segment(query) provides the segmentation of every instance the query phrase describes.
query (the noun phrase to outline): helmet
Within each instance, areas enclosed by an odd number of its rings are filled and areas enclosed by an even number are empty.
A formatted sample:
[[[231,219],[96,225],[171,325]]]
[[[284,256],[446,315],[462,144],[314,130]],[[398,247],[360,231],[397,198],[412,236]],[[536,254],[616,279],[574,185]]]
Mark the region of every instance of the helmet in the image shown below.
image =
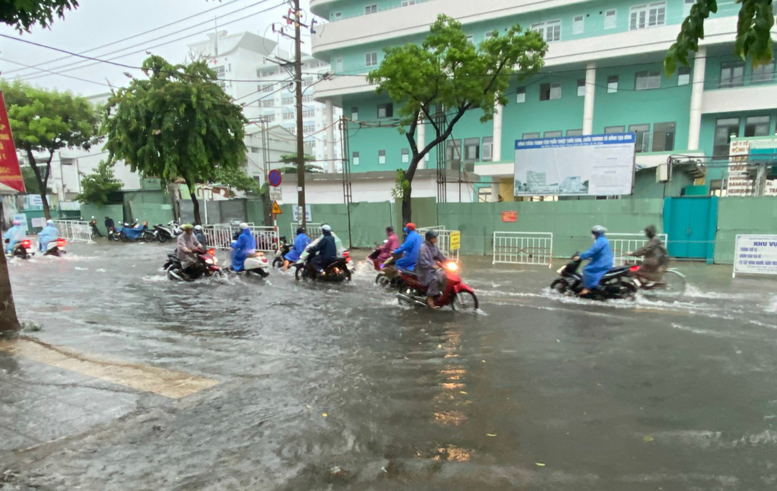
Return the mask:
[[[430,240],[438,237],[438,232],[435,230],[428,230],[427,232],[426,230],[425,236],[427,240]]]
[[[594,227],[593,225],[591,232],[598,235],[604,234],[608,231],[607,230],[606,228],[600,225],[595,225]]]
[[[201,225],[197,225],[193,228],[196,230],[202,230],[202,226]]]
[[[324,224],[321,226],[321,230],[325,232],[331,232],[331,226],[327,225],[329,224]]]
[[[52,225],[52,226],[54,225],[54,221],[50,219],[46,221],[47,226],[48,225]]]
[[[194,228],[192,224],[185,224],[180,227],[180,228],[185,231],[189,231],[194,229],[192,228]]]
[[[656,234],[656,227],[653,225],[649,225],[643,229],[643,231],[648,238],[652,239]]]
[[[248,229],[249,227],[247,223],[243,222],[242,224],[241,222],[239,226],[241,230],[243,230]]]
[[[21,221],[19,220],[13,220],[13,224],[14,226],[18,226],[21,225]]]
[[[406,224],[406,228],[409,230],[416,230],[416,226],[414,223],[410,222]]]
[[[306,232],[305,228],[301,227],[298,227],[296,231],[296,235],[303,234]]]

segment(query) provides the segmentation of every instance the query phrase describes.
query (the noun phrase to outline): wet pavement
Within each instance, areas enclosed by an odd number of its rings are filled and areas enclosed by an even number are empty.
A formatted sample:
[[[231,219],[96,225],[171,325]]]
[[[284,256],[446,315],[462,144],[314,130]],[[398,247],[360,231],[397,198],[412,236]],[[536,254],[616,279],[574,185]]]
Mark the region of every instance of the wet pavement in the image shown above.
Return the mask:
[[[170,283],[160,270],[169,247],[152,244],[73,245],[65,259],[43,258],[9,264],[20,317],[44,326],[14,345],[0,345],[0,489],[89,490],[501,490],[774,490],[777,480],[777,281],[766,278],[730,278],[731,267],[678,263],[690,284],[687,296],[674,303],[646,300],[594,303],[550,295],[546,288],[554,276],[550,268],[493,265],[485,258],[464,258],[462,274],[480,296],[482,313],[466,315],[401,307],[391,295],[376,290],[373,271],[361,267],[352,285],[296,284],[291,275],[274,274],[267,280],[234,277],[191,284]]]

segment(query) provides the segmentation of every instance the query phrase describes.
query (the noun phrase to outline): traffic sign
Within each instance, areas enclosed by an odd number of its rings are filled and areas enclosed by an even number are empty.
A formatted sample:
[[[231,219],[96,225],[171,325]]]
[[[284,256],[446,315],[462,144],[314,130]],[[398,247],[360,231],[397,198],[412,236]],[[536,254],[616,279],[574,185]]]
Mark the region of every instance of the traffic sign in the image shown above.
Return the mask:
[[[449,249],[452,251],[461,249],[460,248],[460,240],[461,238],[460,231],[452,231],[450,234],[450,245]]]
[[[282,175],[279,170],[275,169],[269,172],[268,178],[270,186],[275,187],[277,187],[281,185],[282,181]]]
[[[278,201],[274,201],[273,204],[272,210],[272,214],[277,215],[283,214],[282,213],[282,211],[280,207],[277,202]]]
[[[282,194],[282,188],[280,187],[270,187],[269,190],[269,196],[271,201],[283,201]]]

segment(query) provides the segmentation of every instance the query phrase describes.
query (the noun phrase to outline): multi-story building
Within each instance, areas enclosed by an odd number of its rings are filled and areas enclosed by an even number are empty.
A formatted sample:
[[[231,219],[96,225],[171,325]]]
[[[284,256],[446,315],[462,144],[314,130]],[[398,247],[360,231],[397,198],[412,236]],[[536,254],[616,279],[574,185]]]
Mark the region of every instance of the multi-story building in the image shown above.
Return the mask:
[[[705,23],[705,39],[701,41],[699,52],[668,78],[661,63],[695,0],[591,0],[482,0],[476,3],[464,0],[311,0],[311,12],[330,21],[313,39],[313,56],[330,63],[334,77],[318,84],[315,99],[343,108],[345,116],[361,122],[391,122],[394,110],[388,97],[377,95],[363,75],[378,66],[384,57],[383,48],[422,40],[439,13],[457,18],[474,44],[515,24],[540,31],[549,45],[544,67],[538,75],[519,81],[515,77],[507,92],[509,101],[489,123],[481,124],[479,110],[468,113],[458,124],[446,145],[448,165],[458,165],[455,149],[460,149],[461,160],[490,187],[493,198],[512,199],[514,141],[520,139],[623,132],[636,133],[637,168],[650,168],[666,161],[670,154],[705,156],[703,161],[727,158],[731,136],[774,135],[777,121],[777,91],[773,63],[757,67],[733,55],[739,4],[732,1],[718,2],[718,11]],[[365,124],[349,138],[352,172],[391,170],[406,167],[408,141],[393,128]],[[710,167],[705,180],[708,191],[720,188],[726,173],[725,167]],[[438,159],[435,151],[424,165],[435,168]],[[419,145],[424,143],[424,134],[418,134]]]

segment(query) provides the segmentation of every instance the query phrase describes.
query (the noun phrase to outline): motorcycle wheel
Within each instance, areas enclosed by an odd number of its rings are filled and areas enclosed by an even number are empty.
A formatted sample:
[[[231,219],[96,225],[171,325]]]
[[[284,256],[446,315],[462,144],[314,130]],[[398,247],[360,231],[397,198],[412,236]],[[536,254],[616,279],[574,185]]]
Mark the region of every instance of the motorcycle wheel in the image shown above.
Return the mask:
[[[279,256],[278,258],[275,258],[272,264],[273,267],[279,269],[283,267],[284,263],[283,258],[282,260]]]
[[[379,273],[376,278],[375,283],[380,287],[384,289],[389,289],[391,286],[392,281],[383,273]]]
[[[168,240],[167,236],[161,233],[157,235],[157,239],[160,243],[164,243]]]
[[[633,299],[637,292],[637,288],[632,282],[628,281],[627,282],[623,282],[619,285],[621,289],[621,293],[620,298],[627,299]]]
[[[478,310],[479,306],[479,302],[475,294],[471,292],[462,291],[456,294],[451,305],[452,309],[459,312],[474,312]]]
[[[120,234],[119,240],[122,242],[130,242],[130,240],[124,233]]]
[[[351,282],[352,280],[352,274],[350,270],[346,267],[343,272],[343,281],[347,282]]]
[[[415,297],[417,292],[412,288],[408,286],[404,286],[400,291],[398,295],[398,303],[401,305],[409,304],[407,305],[413,305],[413,302],[407,299],[411,299]]]
[[[296,269],[295,276],[296,281],[308,280],[310,278],[305,267],[300,267]]]
[[[568,285],[566,281],[562,279],[556,279],[551,283],[550,288],[552,291],[563,295],[568,291]]]

